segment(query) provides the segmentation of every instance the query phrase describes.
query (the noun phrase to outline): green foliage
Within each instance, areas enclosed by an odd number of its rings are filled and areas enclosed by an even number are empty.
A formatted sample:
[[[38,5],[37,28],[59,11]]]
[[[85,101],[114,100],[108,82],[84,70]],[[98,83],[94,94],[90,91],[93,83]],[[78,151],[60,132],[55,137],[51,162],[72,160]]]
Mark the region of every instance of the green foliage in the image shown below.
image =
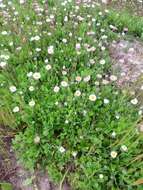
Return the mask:
[[[1,90],[3,94],[2,106],[2,110],[7,109],[14,116],[15,120],[13,127],[19,130],[13,142],[13,146],[20,161],[24,163],[25,167],[33,169],[39,165],[43,168],[48,170],[50,178],[56,183],[60,183],[64,179],[68,180],[74,190],[133,189],[139,189],[136,186],[132,187],[133,182],[142,177],[143,160],[142,151],[143,141],[135,126],[140,118],[138,114],[138,106],[132,105],[130,101],[132,97],[128,97],[119,89],[115,86],[116,76],[111,75],[111,62],[108,47],[109,43],[114,39],[120,39],[123,28],[128,27],[128,34],[137,35],[141,37],[143,26],[142,20],[125,14],[118,16],[114,11],[102,11],[94,6],[75,6],[73,2],[69,2],[65,5],[61,5],[61,2],[50,1],[47,14],[45,10],[45,4],[42,3],[38,6],[43,9],[42,14],[33,9],[33,5],[29,2],[21,7],[17,3],[13,5],[18,12],[15,16],[9,5],[7,5],[8,11],[11,16],[10,21],[6,23],[4,18],[0,36],[2,43],[0,50],[2,53],[1,61],[6,61],[7,65],[3,68],[1,76],[2,81]],[[117,26],[116,31],[109,25]],[[4,57],[8,55],[9,59]],[[7,31],[6,35],[3,31]]]
[[[13,188],[11,184],[9,183],[3,183],[5,182],[1,183],[0,181],[0,189],[3,190],[13,190]]]

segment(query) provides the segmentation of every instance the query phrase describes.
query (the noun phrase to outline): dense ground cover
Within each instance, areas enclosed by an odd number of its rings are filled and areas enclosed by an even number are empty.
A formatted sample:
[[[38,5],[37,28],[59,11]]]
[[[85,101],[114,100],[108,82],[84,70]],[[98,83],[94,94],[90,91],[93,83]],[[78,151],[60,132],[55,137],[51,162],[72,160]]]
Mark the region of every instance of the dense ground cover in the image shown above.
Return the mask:
[[[132,98],[116,87],[116,82],[118,79],[112,72],[111,61],[108,48],[109,44],[115,39],[126,38],[129,34],[143,40],[143,19],[124,13],[118,14],[114,11],[101,8],[94,3],[77,5],[72,1],[54,1],[50,0],[46,5],[44,0],[38,3],[19,1],[8,1],[1,5],[1,11],[3,16],[0,19],[0,46],[1,86],[2,101],[1,102],[1,110],[2,122],[15,130],[16,134],[13,143],[13,147],[17,154],[19,160],[28,168],[34,169],[39,166],[47,170],[51,179],[56,183],[62,184],[64,180],[68,181],[73,189],[85,190],[106,189],[142,189],[142,187],[132,185],[135,181],[143,177],[143,163],[142,136],[135,127],[142,117],[142,113],[141,106],[135,94]]]

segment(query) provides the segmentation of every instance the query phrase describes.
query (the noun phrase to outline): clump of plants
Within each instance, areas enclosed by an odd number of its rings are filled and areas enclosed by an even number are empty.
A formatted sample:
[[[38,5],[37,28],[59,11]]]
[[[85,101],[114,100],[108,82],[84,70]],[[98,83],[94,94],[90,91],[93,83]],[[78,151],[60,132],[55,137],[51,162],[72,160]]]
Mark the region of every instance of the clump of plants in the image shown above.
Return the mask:
[[[130,34],[135,31],[130,26],[129,31],[124,32],[124,27],[128,27],[124,21],[116,13],[109,10],[101,10],[94,2],[90,3],[77,4],[70,0],[66,1],[47,1],[40,1],[36,4],[28,1],[12,2],[8,1],[2,5],[3,19],[1,20],[0,37],[1,42],[0,49],[0,64],[2,68],[1,78],[2,110],[6,110],[15,120],[11,127],[17,129],[17,133],[13,142],[13,147],[17,154],[19,160],[28,168],[34,169],[38,166],[48,171],[50,179],[56,183],[60,183],[62,188],[63,181],[67,180],[73,190],[134,189],[141,189],[140,186],[133,186],[134,182],[143,177],[143,154],[142,147],[143,145],[142,136],[135,127],[141,116],[143,111],[138,108],[139,103],[137,96],[129,97],[116,87],[117,76],[112,74],[111,61],[108,49],[109,43],[115,39],[119,39],[123,36],[126,37],[126,33]],[[137,31],[136,35],[141,37],[143,30],[137,25],[134,26]],[[115,20],[111,15],[116,15],[119,20]],[[7,15],[4,14],[5,8],[7,11]],[[129,22],[133,19],[128,16]]]

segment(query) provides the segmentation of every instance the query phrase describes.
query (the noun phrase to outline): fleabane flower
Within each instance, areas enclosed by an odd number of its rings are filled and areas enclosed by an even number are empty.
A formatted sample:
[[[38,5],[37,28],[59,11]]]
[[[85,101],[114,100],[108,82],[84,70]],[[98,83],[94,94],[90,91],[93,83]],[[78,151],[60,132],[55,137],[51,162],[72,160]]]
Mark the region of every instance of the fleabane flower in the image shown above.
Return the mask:
[[[75,94],[74,92],[74,96],[80,97],[79,96],[81,95],[81,91],[80,90],[76,90]]]
[[[34,91],[34,87],[32,86],[30,86],[29,88],[29,92],[30,90],[31,92]]]
[[[89,82],[91,78],[89,74],[88,76],[84,77],[83,81],[85,82]]]
[[[34,107],[35,105],[35,101],[33,100],[32,99],[29,103],[30,108],[31,107]]]
[[[115,151],[111,151],[111,153],[110,154],[113,159],[116,158],[118,153]]]
[[[62,81],[61,84],[62,87],[67,87],[68,85],[69,84],[65,81]]]
[[[110,78],[111,82],[112,80],[113,82],[117,80],[117,76],[113,75],[111,75]]]
[[[49,70],[47,71],[51,70],[52,66],[49,64],[48,64],[45,66],[46,70]]]
[[[104,100],[104,104],[109,104],[110,101],[108,101],[110,100],[105,98]]]
[[[83,79],[79,76],[76,76],[75,80],[78,82],[79,82]]]
[[[37,144],[41,143],[40,142],[40,137],[37,135],[34,139],[34,143]]]
[[[18,106],[17,106],[13,108],[13,112],[16,113],[20,111],[18,110],[20,110]]]
[[[138,100],[139,99],[135,98],[131,100],[131,103],[134,105],[138,104]]]
[[[9,88],[10,92],[14,93],[15,91],[16,93],[16,89],[17,90],[15,86],[10,86]]]
[[[102,179],[104,178],[104,175],[103,174],[99,174],[99,178]]]
[[[102,59],[102,61],[101,59],[99,63],[102,65],[104,65],[106,63],[104,59]]]
[[[50,54],[50,55],[54,54],[54,45],[53,47],[52,45],[48,47],[48,54]]]
[[[77,156],[77,152],[75,151],[73,151],[72,154],[73,157],[76,157]]]
[[[126,145],[123,145],[122,144],[121,149],[123,152],[127,152],[128,150],[128,149]]]
[[[35,80],[39,80],[41,78],[41,74],[39,72],[35,72],[33,75],[33,77]]]
[[[7,62],[2,61],[1,63],[0,61],[0,67],[3,68],[7,65]]]
[[[60,87],[56,86],[55,85],[54,89],[53,89],[55,93],[58,93],[60,89]]]
[[[62,154],[63,153],[66,151],[64,147],[62,145],[60,148],[59,146],[59,150]]]
[[[91,94],[90,96],[89,94],[89,100],[92,101],[96,101],[97,98],[95,94]]]

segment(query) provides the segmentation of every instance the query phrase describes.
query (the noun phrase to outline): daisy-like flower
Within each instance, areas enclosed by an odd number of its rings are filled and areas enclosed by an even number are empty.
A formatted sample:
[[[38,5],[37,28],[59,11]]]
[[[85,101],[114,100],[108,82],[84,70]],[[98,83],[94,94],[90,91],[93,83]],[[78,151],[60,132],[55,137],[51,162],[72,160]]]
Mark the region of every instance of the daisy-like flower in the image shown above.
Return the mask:
[[[15,86],[10,86],[9,89],[12,93],[16,92],[16,90],[17,90]]]
[[[35,105],[35,101],[33,100],[32,99],[29,103],[30,108],[31,107],[34,107]]]
[[[50,55],[54,54],[54,45],[53,47],[52,45],[48,47],[48,54],[50,54]]]
[[[101,61],[100,59],[100,64],[103,65],[106,63],[104,59],[102,59]]]
[[[89,94],[89,100],[92,101],[96,101],[97,98],[95,94],[91,94],[90,96]]]
[[[62,39],[63,44],[64,43],[67,43],[67,39]]]
[[[103,174],[99,174],[99,178],[102,179],[104,178],[104,175]]]
[[[7,64],[7,63],[3,61],[1,62],[0,63],[0,67],[4,68]]]
[[[66,151],[64,147],[62,145],[60,148],[59,146],[59,150],[62,154],[63,153]]]
[[[60,88],[61,87],[56,86],[54,87],[54,91],[55,93],[59,92]]]
[[[121,148],[122,151],[127,152],[128,150],[127,146],[126,145],[122,145]]]
[[[110,155],[111,155],[112,158],[116,158],[118,153],[115,151],[111,151]]]
[[[79,82],[83,79],[79,76],[77,76],[75,80],[78,82]]]
[[[80,43],[77,43],[76,46],[76,50],[80,50],[81,46]]]
[[[33,77],[35,80],[39,80],[41,78],[41,74],[39,72],[35,72],[33,75]]]
[[[62,81],[61,84],[62,87],[67,87],[68,85],[69,84],[65,81]]]
[[[80,90],[76,90],[75,94],[74,92],[74,96],[80,97],[79,96],[81,95],[81,91]]]
[[[111,75],[110,78],[111,81],[116,81],[117,80],[117,76],[113,75]]]
[[[29,88],[29,92],[30,90],[31,92],[34,91],[34,87],[32,86],[30,86]]]
[[[76,157],[77,156],[77,152],[75,151],[73,151],[72,154],[73,157]]]
[[[89,82],[91,78],[89,74],[88,76],[84,77],[83,81],[85,82]]]
[[[49,70],[47,71],[51,70],[52,66],[49,64],[48,64],[45,66],[46,70]]]
[[[143,84],[140,89],[143,90]]]
[[[34,143],[37,144],[41,143],[40,142],[40,137],[37,135],[34,139]]]
[[[109,104],[110,101],[109,100],[105,98],[104,100],[104,104]]]
[[[112,132],[111,137],[114,138],[116,137],[116,133],[114,132]]]
[[[28,74],[27,72],[27,77],[29,77],[29,78],[33,76],[33,72],[29,72]]]
[[[63,70],[62,73],[62,75],[67,75],[67,71]]]
[[[45,59],[45,63],[48,63],[48,59]]]
[[[17,106],[13,108],[13,112],[16,113],[20,111],[18,110],[20,110],[18,106]]]
[[[139,99],[135,98],[131,100],[131,102],[133,105],[137,105],[138,104],[138,100]]]
[[[109,84],[109,81],[104,79],[102,80],[102,84],[106,85]]]

